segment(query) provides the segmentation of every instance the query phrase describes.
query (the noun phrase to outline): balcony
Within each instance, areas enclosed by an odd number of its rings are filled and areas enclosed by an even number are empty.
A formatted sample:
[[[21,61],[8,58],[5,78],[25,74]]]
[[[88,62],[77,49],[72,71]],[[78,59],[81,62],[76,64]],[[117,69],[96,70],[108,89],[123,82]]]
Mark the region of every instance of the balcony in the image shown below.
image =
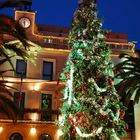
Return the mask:
[[[17,120],[23,121],[34,122],[45,122],[43,123],[48,122],[55,122],[53,121],[58,120],[60,113],[60,111],[56,110],[47,110],[33,109],[25,108],[24,110],[20,110],[20,111],[17,117]],[[2,113],[0,113],[0,120],[10,120]]]

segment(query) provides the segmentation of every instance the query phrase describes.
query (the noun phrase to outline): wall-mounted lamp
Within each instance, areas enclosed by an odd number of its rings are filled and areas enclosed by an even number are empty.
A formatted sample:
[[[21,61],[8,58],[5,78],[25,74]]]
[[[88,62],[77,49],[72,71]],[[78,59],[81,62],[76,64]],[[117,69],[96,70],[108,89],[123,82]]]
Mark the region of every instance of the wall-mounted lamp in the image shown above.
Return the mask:
[[[32,127],[30,130],[30,133],[33,135],[37,134],[36,133],[36,128]]]
[[[34,87],[34,91],[38,91],[40,88],[40,86],[39,85],[35,85]]]
[[[38,119],[38,113],[32,113],[31,116],[31,120],[33,121],[37,121]]]
[[[38,83],[37,83],[33,85],[30,85],[29,87],[31,91],[39,91],[40,90],[40,86],[42,86]]]
[[[1,125],[0,128],[0,134],[3,130],[3,127]]]

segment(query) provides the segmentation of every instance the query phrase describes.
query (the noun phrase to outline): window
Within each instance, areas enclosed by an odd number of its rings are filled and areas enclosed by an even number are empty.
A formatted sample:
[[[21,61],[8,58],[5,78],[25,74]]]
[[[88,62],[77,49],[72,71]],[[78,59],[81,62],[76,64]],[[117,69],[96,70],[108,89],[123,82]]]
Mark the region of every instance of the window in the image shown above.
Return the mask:
[[[19,133],[14,133],[10,136],[9,140],[23,140],[23,136]]]
[[[43,61],[43,73],[42,77],[44,80],[48,80],[52,81],[53,79],[53,62]]]
[[[24,109],[25,97],[25,93],[22,92],[21,95],[19,92],[15,92],[14,95],[14,102],[18,107],[19,105],[19,107],[22,111]]]
[[[26,72],[27,64],[24,60],[18,59],[17,58],[16,65],[16,77],[24,77],[25,79],[26,75]]]
[[[52,95],[50,94],[42,94],[41,103],[42,114],[41,115],[41,120],[47,121],[51,121],[51,113],[50,113],[46,111],[51,111],[52,109]]]
[[[39,140],[52,140],[51,136],[45,133],[46,134],[42,134],[39,138]]]

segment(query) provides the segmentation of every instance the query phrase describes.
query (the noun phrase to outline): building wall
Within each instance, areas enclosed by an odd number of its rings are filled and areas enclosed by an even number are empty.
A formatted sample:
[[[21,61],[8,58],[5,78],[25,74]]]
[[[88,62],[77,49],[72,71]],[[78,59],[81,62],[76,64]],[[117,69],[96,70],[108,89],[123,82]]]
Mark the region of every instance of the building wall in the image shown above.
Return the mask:
[[[3,128],[3,129],[0,133],[0,139],[3,140],[9,140],[10,136],[14,133],[19,133],[23,136],[23,140],[39,140],[40,135],[44,134],[45,133],[51,136],[52,140],[59,140],[57,133],[57,129],[59,129],[52,123],[43,123],[37,122],[39,123],[27,122],[19,122],[15,123],[15,124],[9,121],[10,122],[6,122],[2,123],[1,124]],[[34,128],[35,128],[36,132],[32,132],[31,129]]]

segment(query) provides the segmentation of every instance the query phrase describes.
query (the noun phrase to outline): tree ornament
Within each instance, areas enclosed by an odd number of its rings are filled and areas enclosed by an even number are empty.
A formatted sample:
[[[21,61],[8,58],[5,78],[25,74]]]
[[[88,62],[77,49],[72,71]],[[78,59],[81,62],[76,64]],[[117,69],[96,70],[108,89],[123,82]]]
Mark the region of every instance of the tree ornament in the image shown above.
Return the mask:
[[[83,126],[85,127],[89,125],[88,124],[87,122],[83,122],[82,125]]]
[[[71,126],[74,126],[74,120],[73,122],[72,118],[68,118],[69,122]]]
[[[118,109],[116,108],[114,108],[114,113],[117,113]]]
[[[117,71],[115,70],[113,70],[113,72],[116,76]]]
[[[83,113],[79,112],[76,114],[76,118],[77,116],[78,118],[82,116],[82,114]]]
[[[94,49],[96,53],[97,52],[99,51],[99,48],[96,48]]]
[[[69,77],[69,73],[67,72],[65,72],[65,76],[67,80]]]
[[[76,131],[77,130],[74,129],[70,130],[70,134],[73,135],[77,134],[76,133]]]
[[[118,101],[118,96],[116,94],[114,97],[114,100]]]
[[[82,93],[86,93],[87,91],[87,86],[84,84],[82,87]]]
[[[87,56],[89,52],[88,51],[86,48],[85,53],[86,57]]]
[[[108,79],[108,83],[111,87],[113,84],[113,82],[111,78]]]
[[[121,108],[120,115],[120,119],[123,120],[125,115],[125,111],[122,109]]]

